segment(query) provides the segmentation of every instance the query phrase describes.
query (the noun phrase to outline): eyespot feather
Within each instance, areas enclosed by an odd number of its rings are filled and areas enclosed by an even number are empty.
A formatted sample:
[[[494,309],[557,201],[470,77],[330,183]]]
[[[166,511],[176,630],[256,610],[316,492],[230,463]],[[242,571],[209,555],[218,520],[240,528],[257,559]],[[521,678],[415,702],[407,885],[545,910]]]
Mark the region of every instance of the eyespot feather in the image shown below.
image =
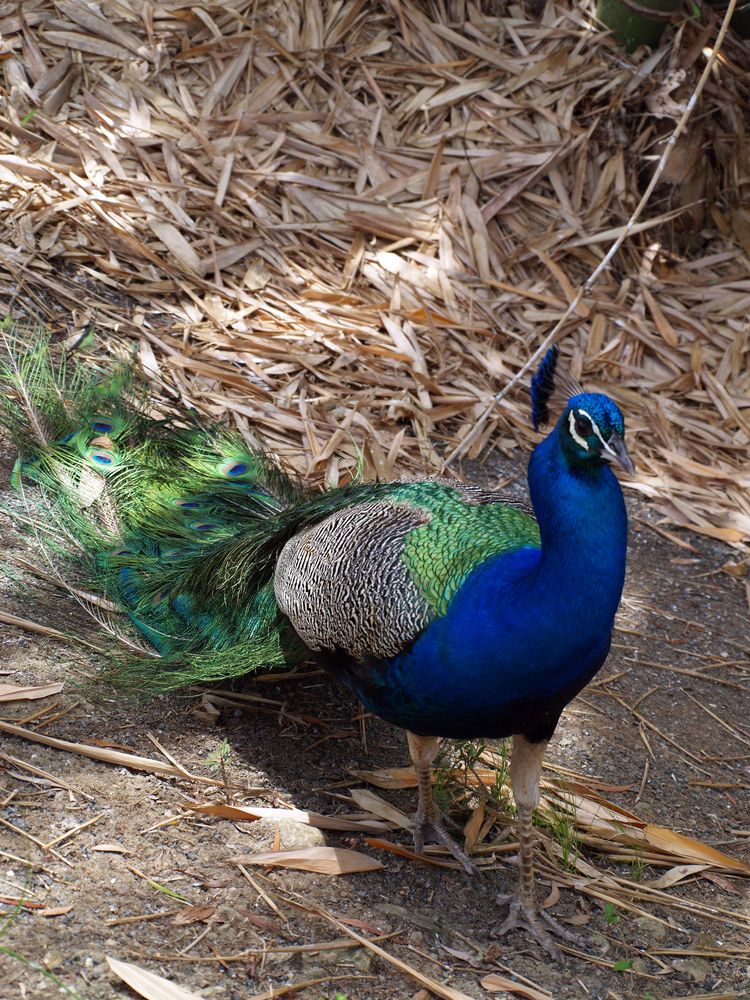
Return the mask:
[[[100,447],[89,447],[83,453],[83,457],[89,465],[93,466],[100,471],[106,471],[116,468],[120,463],[120,459],[116,453],[108,449]]]
[[[218,474],[224,477],[232,479],[245,476],[252,470],[249,462],[240,458],[233,458],[220,463],[217,467]]]

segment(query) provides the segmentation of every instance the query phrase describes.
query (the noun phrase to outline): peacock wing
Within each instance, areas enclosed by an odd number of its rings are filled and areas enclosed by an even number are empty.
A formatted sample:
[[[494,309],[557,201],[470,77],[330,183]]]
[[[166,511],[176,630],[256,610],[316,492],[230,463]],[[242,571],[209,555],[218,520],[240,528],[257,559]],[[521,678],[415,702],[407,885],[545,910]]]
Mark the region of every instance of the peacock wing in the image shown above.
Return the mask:
[[[276,601],[306,645],[314,650],[342,651],[358,661],[393,657],[408,647],[432,620],[445,614],[455,593],[471,572],[491,556],[539,544],[539,530],[528,506],[516,500],[448,481],[424,480],[379,487],[377,499],[364,501],[339,510],[291,538],[283,548],[275,572]]]

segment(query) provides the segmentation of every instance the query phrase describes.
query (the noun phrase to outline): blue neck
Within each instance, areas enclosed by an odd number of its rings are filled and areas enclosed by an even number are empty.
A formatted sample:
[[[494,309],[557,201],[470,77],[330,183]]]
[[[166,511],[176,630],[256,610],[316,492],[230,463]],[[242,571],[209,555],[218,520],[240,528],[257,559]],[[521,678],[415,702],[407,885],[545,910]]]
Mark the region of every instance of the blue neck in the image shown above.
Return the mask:
[[[571,626],[577,613],[611,621],[619,604],[624,579],[627,536],[627,519],[621,487],[607,464],[584,469],[570,465],[560,446],[558,434],[554,431],[533,451],[528,470],[529,489],[541,535],[541,556],[536,568],[537,584],[559,589],[564,582],[565,599],[573,604],[569,606]]]
[[[385,719],[423,735],[436,734],[460,738],[499,737],[522,733],[537,740],[550,737],[562,709],[601,667],[609,650],[611,631],[624,580],[627,518],[620,486],[609,468],[604,465],[581,471],[571,467],[560,448],[558,434],[554,431],[533,452],[527,477],[541,535],[541,548],[530,546],[488,558],[470,574],[451,602],[447,614],[434,620],[408,650],[379,666],[351,674],[350,682],[367,706]]]

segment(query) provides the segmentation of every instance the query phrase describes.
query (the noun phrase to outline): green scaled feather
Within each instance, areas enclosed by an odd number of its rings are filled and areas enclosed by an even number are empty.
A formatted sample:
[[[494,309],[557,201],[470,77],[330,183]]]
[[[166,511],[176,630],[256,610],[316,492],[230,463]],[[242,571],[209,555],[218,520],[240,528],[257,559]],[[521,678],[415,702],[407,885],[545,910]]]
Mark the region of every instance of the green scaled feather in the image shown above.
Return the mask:
[[[396,484],[390,499],[408,502],[430,512],[439,507],[439,516],[412,531],[406,542],[404,558],[423,597],[438,616],[444,615],[452,598],[471,572],[481,563],[492,556],[503,554],[525,547],[537,547],[541,544],[536,520],[523,510],[501,503],[467,504],[455,489],[434,482]]]

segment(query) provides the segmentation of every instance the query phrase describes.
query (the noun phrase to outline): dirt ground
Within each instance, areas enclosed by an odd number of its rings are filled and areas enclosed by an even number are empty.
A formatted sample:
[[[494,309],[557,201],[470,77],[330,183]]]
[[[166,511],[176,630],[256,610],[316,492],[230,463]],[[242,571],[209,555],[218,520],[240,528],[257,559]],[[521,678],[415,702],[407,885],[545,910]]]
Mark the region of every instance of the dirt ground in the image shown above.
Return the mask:
[[[340,928],[292,903],[353,919],[356,933],[392,935],[381,946],[413,968],[471,997],[492,996],[479,982],[491,973],[523,976],[558,999],[750,997],[750,941],[738,925],[650,904],[651,920],[622,908],[607,911],[566,890],[552,912],[588,911],[588,957],[569,955],[558,966],[518,931],[498,943],[488,933],[501,916],[495,895],[512,887],[516,870],[506,862],[475,879],[372,849],[359,835],[329,834],[326,842],[359,849],[383,861],[383,871],[335,877],[259,868],[241,870],[227,859],[273,848],[275,822],[241,823],[189,814],[188,804],[218,798],[212,788],[102,763],[2,734],[0,748],[0,898],[31,900],[37,909],[3,904],[0,915],[0,999],[25,1000],[71,993],[91,1000],[134,995],[110,972],[104,956],[138,964],[206,998],[279,997],[287,985],[308,982],[296,995],[311,1000],[394,1000],[419,996],[420,985],[362,947],[348,947]],[[586,690],[567,710],[548,753],[551,761],[624,788],[608,796],[650,821],[699,838],[739,858],[750,859],[750,663],[745,580],[721,571],[734,552],[722,545],[682,533],[683,548],[659,533],[654,514],[629,494],[632,533],[626,594],[610,659],[601,674],[612,682]],[[244,683],[240,689],[284,704],[252,704],[211,721],[194,697],[176,694],[140,704],[95,681],[102,660],[79,647],[0,626],[0,682],[38,684],[64,680],[66,689],[53,700],[2,704],[1,717],[62,739],[87,743],[106,741],[150,758],[165,759],[154,741],[192,774],[216,776],[206,760],[225,738],[231,749],[226,772],[230,782],[262,793],[236,795],[236,802],[269,805],[285,803],[329,813],[352,808],[334,798],[356,784],[351,769],[407,764],[404,736],[378,720],[367,719],[365,748],[351,695],[318,677],[296,682]],[[8,612],[91,631],[73,602],[39,589],[10,564],[0,578],[1,603]],[[714,916],[750,915],[748,880],[684,881],[668,891],[675,899],[694,899],[714,908]],[[522,484],[525,455],[514,464],[491,457],[467,476],[492,486],[512,475]],[[30,549],[6,517],[0,525],[0,540],[7,555]],[[281,843],[315,844],[320,834],[284,825]],[[412,792],[383,792],[383,797],[407,812],[413,808]],[[180,923],[186,904],[207,908],[198,922]],[[616,870],[605,858],[584,850],[586,860],[603,870]],[[633,876],[647,883],[664,872],[648,866]],[[0,474],[5,484],[12,459],[6,444]],[[54,711],[39,722],[24,721],[54,703]],[[636,710],[663,733],[642,726],[628,706]],[[42,769],[54,778],[33,774],[19,762]],[[629,969],[614,970],[611,964],[635,959]],[[44,846],[69,832],[52,850]],[[637,801],[647,760],[648,776]],[[342,942],[323,951],[320,942]]]

